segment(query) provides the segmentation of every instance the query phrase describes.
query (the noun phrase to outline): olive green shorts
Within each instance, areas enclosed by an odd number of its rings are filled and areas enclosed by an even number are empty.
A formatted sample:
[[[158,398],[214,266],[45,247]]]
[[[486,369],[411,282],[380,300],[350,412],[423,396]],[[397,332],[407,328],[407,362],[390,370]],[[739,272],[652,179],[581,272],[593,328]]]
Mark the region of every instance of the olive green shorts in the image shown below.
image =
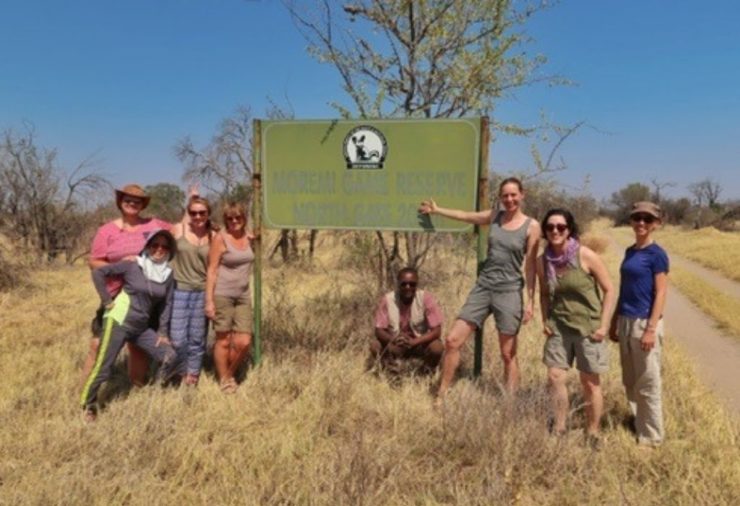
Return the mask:
[[[250,292],[247,291],[239,297],[234,297],[214,296],[215,313],[214,328],[215,332],[232,332],[247,333],[251,334],[253,331],[252,312]]]
[[[590,336],[581,336],[579,332],[561,326],[551,325],[554,333],[545,341],[543,361],[546,366],[564,369],[570,369],[575,359],[576,367],[579,371],[594,374],[602,374],[608,370],[608,344],[605,339],[601,341],[593,341]]]

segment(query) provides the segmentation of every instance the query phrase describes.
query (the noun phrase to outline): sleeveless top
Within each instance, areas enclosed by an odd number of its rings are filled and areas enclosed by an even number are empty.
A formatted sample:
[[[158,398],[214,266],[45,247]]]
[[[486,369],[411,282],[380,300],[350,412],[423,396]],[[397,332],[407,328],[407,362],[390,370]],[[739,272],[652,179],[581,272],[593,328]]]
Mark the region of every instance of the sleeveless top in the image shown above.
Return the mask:
[[[218,271],[214,294],[217,296],[237,298],[243,295],[249,288],[249,280],[252,266],[255,256],[249,244],[244,250],[236,248],[229,240],[226,234],[222,234],[226,249],[221,258]]]
[[[171,263],[174,273],[174,278],[176,282],[176,289],[186,291],[201,291],[205,290],[207,266],[207,258],[210,245],[207,243],[199,246],[195,245],[188,241],[183,230],[182,236],[176,240],[177,248],[177,252],[174,259]]]
[[[548,319],[556,324],[578,332],[582,336],[589,336],[600,326],[602,303],[595,278],[582,269],[580,261],[580,249],[576,254],[576,266],[570,266],[561,274],[556,276],[554,292],[550,294],[550,308]]]
[[[526,253],[527,233],[532,218],[528,217],[520,227],[515,230],[507,230],[501,227],[504,211],[499,211],[492,220],[488,237],[488,254],[477,281],[480,286],[496,292],[508,292],[521,290],[524,285],[524,278],[522,272],[522,264]]]

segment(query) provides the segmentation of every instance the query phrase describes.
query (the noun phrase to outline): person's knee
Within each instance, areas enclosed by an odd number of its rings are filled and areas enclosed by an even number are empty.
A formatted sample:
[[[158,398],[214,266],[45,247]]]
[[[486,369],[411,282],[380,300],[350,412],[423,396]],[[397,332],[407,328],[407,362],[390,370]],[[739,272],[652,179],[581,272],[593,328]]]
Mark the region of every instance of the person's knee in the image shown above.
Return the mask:
[[[249,347],[251,343],[252,338],[251,334],[243,333],[238,333],[233,335],[233,343],[236,348],[241,351]]]
[[[507,349],[503,348],[499,352],[504,363],[511,363],[516,360],[517,352],[516,348]]]
[[[590,392],[599,392],[601,388],[600,379],[599,375],[591,373],[583,373],[583,371],[580,375],[582,385],[585,391]]]
[[[549,368],[547,375],[548,383],[551,385],[561,385],[565,383],[566,373],[564,370],[555,368]]]
[[[435,340],[430,343],[427,348],[427,354],[436,357],[441,357],[444,352],[445,348],[445,344],[439,340]]]

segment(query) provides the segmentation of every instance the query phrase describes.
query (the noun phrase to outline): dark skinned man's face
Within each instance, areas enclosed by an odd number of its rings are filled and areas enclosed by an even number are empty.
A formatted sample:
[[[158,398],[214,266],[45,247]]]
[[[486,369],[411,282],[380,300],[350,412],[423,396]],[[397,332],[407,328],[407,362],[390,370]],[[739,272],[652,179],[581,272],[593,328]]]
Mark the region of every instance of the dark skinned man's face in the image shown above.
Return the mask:
[[[398,287],[401,300],[405,303],[410,303],[414,298],[418,282],[418,276],[413,273],[405,272],[398,278]]]

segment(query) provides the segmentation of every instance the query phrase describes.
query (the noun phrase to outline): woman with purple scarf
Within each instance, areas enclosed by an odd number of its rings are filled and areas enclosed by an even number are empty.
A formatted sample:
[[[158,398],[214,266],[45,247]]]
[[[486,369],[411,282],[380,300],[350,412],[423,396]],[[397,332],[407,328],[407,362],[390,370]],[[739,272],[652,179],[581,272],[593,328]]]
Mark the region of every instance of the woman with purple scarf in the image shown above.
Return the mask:
[[[561,209],[552,209],[546,213],[542,225],[547,245],[537,264],[540,292],[541,309],[546,340],[543,360],[548,369],[548,385],[552,406],[552,416],[549,427],[552,434],[565,435],[568,409],[567,372],[575,361],[583,389],[587,415],[586,440],[594,449],[600,446],[598,431],[603,408],[603,399],[599,376],[608,370],[608,349],[605,338],[608,334],[616,297],[615,292],[604,263],[594,251],[580,244],[577,224],[569,211]]]

